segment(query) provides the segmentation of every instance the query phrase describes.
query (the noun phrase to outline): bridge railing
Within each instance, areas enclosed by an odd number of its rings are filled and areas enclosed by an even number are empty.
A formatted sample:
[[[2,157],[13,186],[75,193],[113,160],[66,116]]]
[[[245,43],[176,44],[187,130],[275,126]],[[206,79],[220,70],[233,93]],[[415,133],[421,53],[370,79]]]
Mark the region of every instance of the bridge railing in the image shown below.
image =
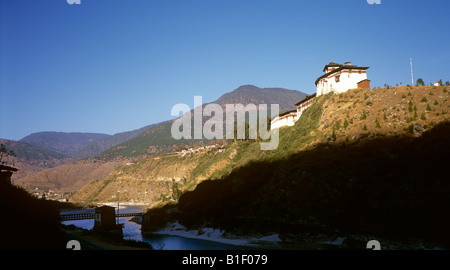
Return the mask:
[[[60,220],[62,221],[75,220],[92,219],[94,218],[94,213],[85,213],[83,214],[72,214],[60,215]]]
[[[124,213],[116,214],[116,217],[123,217],[138,216],[143,216],[144,214],[144,212],[136,212],[134,213]]]
[[[60,221],[78,220],[89,219],[93,219],[95,218],[95,214],[93,213],[85,213],[81,214],[66,214],[60,215]],[[114,215],[117,217],[126,217],[139,216],[143,216],[144,214],[144,212],[136,212],[132,213],[122,213]]]

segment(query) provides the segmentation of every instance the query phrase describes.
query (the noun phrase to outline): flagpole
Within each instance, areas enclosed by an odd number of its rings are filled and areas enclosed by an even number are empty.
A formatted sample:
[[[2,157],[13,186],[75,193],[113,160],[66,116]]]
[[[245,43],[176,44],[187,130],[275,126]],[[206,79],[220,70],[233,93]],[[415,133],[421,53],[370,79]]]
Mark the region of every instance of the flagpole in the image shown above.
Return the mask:
[[[118,196],[117,209],[117,222],[116,220],[118,226],[119,222],[119,215],[118,217],[119,213],[119,199],[120,191],[118,191],[118,195],[117,198]]]

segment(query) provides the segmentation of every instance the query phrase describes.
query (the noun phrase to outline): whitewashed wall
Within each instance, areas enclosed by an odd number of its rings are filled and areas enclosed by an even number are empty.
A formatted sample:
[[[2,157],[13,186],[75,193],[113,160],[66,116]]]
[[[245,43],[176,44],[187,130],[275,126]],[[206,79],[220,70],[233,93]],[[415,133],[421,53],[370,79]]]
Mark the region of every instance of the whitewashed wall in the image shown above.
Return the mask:
[[[367,73],[365,72],[360,74],[358,73],[343,73],[339,75],[339,82],[336,82],[336,76],[329,78],[324,78],[319,81],[317,85],[317,96],[321,95],[326,94],[332,91],[339,93],[347,92],[347,90],[357,88],[357,83],[363,80],[367,79]]]

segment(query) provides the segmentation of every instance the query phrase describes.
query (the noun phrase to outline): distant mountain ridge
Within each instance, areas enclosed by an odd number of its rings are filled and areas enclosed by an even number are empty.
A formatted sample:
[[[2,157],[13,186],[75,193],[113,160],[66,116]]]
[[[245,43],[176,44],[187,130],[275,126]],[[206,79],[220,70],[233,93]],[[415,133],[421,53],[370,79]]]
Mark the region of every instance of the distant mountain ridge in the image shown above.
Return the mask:
[[[100,139],[107,137],[112,135],[97,133],[92,133],[70,132],[71,133],[63,132],[57,132],[52,131],[48,132],[42,132],[32,133],[18,141],[23,142],[33,145],[38,146],[63,154],[67,156],[71,156],[84,147],[93,142]]]
[[[173,151],[177,145],[192,145],[197,143],[201,143],[202,140],[184,140],[186,139],[176,140],[171,137],[171,131],[172,121],[166,121],[157,126],[151,128],[140,134],[134,138],[123,143],[110,148],[97,157],[105,160],[112,160],[119,157],[133,158],[143,156],[147,156],[159,153]],[[227,104],[242,104],[244,105],[253,104],[257,105],[262,104],[279,104],[279,112],[295,109],[295,103],[305,98],[308,94],[295,90],[291,90],[283,88],[262,88],[252,85],[243,85],[232,91],[221,96],[218,100],[208,103],[204,103],[203,106],[212,103],[217,104],[223,107]]]
[[[28,188],[33,191],[35,187],[47,189],[53,189],[63,191],[72,191],[82,186],[85,182],[98,177],[104,177],[116,166],[123,163],[123,161],[117,161],[104,163],[95,165],[95,161],[76,162],[74,161],[96,156],[114,145],[119,144],[132,138],[152,127],[159,124],[153,124],[134,130],[110,135],[94,133],[84,133],[44,132],[33,133],[20,141],[16,141],[0,139],[0,142],[6,145],[9,150],[13,150],[16,155],[12,160],[15,161],[15,167],[19,168],[18,172],[13,174],[12,178],[15,183]],[[28,143],[23,141],[29,141],[35,144]],[[60,151],[52,150],[56,148]],[[43,146],[35,145],[39,144]]]
[[[131,139],[137,136],[147,130],[160,124],[151,124],[135,130],[118,133],[114,134],[115,135],[105,137],[94,141],[84,147],[74,154],[73,157],[77,159],[81,159],[89,157],[93,157],[98,155],[110,148],[118,144],[122,143]]]
[[[12,175],[13,180],[18,179],[42,170],[52,168],[74,160],[63,154],[38,146],[29,144],[24,142],[2,139],[0,139],[0,143],[4,144],[8,150],[12,150],[16,155],[10,159],[14,162],[13,166],[19,168],[19,171]]]
[[[252,85],[243,85],[231,92],[227,93],[223,95],[217,100],[214,103],[221,105],[230,104],[241,104],[245,105],[249,104],[253,104],[257,105],[262,104],[279,104],[280,111],[287,110],[292,110],[296,108],[295,103],[304,99],[308,94],[295,90],[291,90],[283,88],[260,88],[256,86]]]

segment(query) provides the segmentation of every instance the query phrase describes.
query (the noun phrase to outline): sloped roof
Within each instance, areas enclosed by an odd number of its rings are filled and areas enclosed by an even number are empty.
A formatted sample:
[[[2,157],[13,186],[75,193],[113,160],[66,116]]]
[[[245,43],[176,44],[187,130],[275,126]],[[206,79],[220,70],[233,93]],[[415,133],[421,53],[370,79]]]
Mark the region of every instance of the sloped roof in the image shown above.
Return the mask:
[[[297,110],[291,110],[289,111],[284,112],[280,114],[279,113],[279,117],[280,117],[290,114],[290,113],[294,113],[295,112],[296,114]]]
[[[318,78],[315,82],[315,85],[317,85],[320,80],[333,74],[339,72],[343,70],[362,70],[366,70],[370,67],[361,67],[354,65],[339,65],[339,67],[329,72],[324,74]],[[326,67],[329,65],[325,66]]]
[[[315,97],[317,93],[315,93],[306,97],[302,100],[294,105],[296,105],[296,106],[300,105],[300,104],[305,102]]]
[[[330,67],[339,67],[343,65],[336,63],[332,61],[328,64],[326,65],[325,66],[323,70],[325,73],[325,69],[326,70]]]
[[[18,171],[18,169],[16,168],[4,165],[0,165],[0,170],[13,171]]]

